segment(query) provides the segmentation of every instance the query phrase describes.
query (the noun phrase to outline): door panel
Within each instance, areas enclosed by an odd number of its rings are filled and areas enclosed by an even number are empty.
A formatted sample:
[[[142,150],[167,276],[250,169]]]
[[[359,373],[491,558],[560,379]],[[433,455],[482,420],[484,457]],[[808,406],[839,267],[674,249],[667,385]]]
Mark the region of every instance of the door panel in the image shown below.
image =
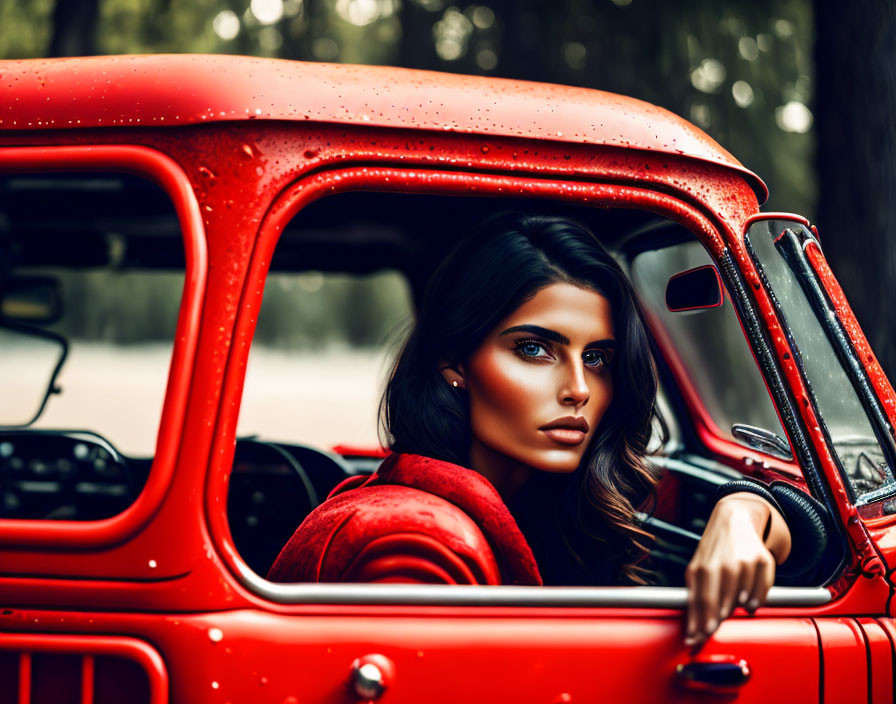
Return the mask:
[[[383,701],[395,704],[458,702],[621,702],[632,703],[732,701],[732,695],[685,691],[677,684],[676,665],[689,660],[683,645],[681,616],[652,617],[643,610],[608,614],[554,613],[501,610],[505,616],[451,615],[410,616],[354,610],[354,615],[277,615],[246,611],[180,618],[177,632],[154,635],[170,668],[177,701],[260,701],[281,702],[288,701],[346,703],[361,701],[349,687],[350,668],[356,659],[375,654],[387,657],[394,671]],[[747,661],[752,675],[736,694],[737,703],[766,704],[777,701],[819,702],[819,664],[817,631],[809,619],[743,618],[728,619],[704,648],[701,657],[729,655]],[[210,643],[209,632],[220,634]]]
[[[869,661],[869,678],[870,696],[868,701],[872,704],[881,704],[894,702],[893,680],[894,656],[893,646],[883,627],[877,621],[867,618],[857,619],[867,640]]]
[[[846,618],[816,619],[822,650],[824,704],[851,704],[868,701],[868,663],[865,639],[862,630],[854,619]]]

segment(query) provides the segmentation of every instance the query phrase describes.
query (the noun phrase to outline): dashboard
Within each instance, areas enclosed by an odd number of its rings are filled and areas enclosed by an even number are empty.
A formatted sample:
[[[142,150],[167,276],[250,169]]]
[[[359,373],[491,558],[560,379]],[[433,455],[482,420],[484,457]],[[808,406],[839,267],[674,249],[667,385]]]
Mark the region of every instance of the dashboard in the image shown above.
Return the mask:
[[[137,498],[149,475],[152,459],[125,457],[103,437],[88,430],[0,430],[0,518],[85,521],[107,518],[121,512]],[[349,477],[373,473],[382,460],[377,457],[337,453],[294,444],[245,437],[237,440],[227,496],[227,514],[234,545],[248,566],[262,577],[301,522],[339,483]],[[650,459],[661,481],[655,511],[638,517],[655,538],[647,566],[655,572],[661,585],[683,584],[683,574],[714,503],[715,487],[739,475],[731,469],[699,457],[654,457]]]

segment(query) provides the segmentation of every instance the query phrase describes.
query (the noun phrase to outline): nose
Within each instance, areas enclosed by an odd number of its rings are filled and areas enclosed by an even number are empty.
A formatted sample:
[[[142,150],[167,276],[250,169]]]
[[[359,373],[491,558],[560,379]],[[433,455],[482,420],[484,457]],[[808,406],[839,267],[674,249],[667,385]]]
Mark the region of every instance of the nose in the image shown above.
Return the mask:
[[[560,388],[559,398],[562,405],[578,407],[586,405],[590,397],[590,390],[586,382],[585,371],[580,364],[569,365]]]

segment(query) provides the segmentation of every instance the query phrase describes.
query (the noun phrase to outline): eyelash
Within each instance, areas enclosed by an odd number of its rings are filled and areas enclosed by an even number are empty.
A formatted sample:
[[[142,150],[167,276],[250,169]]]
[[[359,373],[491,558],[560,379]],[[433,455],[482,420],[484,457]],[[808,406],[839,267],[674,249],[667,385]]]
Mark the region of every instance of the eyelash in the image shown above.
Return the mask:
[[[523,348],[529,345],[533,345],[537,346],[546,352],[548,352],[547,344],[542,340],[531,338],[517,340],[514,346],[514,352],[523,359],[529,361],[536,359],[543,359],[545,356],[537,355],[528,355],[523,353]],[[602,369],[608,367],[610,362],[607,352],[603,350],[589,349],[584,352],[598,354],[599,364],[589,365],[591,369]]]

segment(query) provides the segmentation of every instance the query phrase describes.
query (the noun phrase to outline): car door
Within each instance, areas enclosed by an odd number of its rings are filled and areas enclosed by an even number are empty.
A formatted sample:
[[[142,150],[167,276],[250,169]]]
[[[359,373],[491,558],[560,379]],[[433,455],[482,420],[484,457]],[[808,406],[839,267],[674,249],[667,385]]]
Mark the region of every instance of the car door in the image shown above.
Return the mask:
[[[233,568],[246,588],[267,602],[267,614],[240,622],[237,616],[215,620],[224,632],[238,631],[234,653],[249,672],[269,672],[265,683],[272,698],[293,696],[302,701],[371,699],[379,691],[384,701],[549,701],[706,701],[706,697],[735,698],[742,702],[787,701],[819,701],[822,682],[818,630],[809,615],[831,598],[824,588],[775,588],[766,607],[752,617],[740,611],[724,623],[699,653],[689,653],[683,645],[683,613],[688,595],[682,587],[596,588],[447,587],[414,585],[273,584],[235,563]],[[420,176],[371,170],[348,184],[376,190],[377,185],[419,182]],[[296,208],[278,202],[260,234],[282,232]],[[273,240],[256,248],[248,276],[262,278],[273,251]],[[455,181],[459,176],[426,175],[427,190],[438,193],[440,179]],[[244,301],[245,314],[255,320],[255,309]],[[288,197],[299,199],[303,191],[298,185]],[[294,676],[284,676],[287,661],[295,670]],[[503,180],[494,184],[495,193],[509,184]],[[329,173],[327,187],[340,179]],[[562,184],[547,184],[547,194]],[[782,677],[782,663],[786,663],[787,677]]]

